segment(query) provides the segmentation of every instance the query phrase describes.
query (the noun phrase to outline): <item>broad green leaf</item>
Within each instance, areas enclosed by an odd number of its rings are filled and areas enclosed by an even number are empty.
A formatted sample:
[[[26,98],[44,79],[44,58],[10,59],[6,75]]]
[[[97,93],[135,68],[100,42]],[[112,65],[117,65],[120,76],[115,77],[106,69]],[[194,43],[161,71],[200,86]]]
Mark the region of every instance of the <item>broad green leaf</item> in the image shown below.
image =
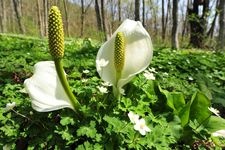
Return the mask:
[[[179,116],[181,120],[181,124],[183,127],[188,124],[189,120],[190,110],[191,105],[191,101],[189,101],[181,110],[179,113]]]
[[[208,122],[205,127],[208,131],[212,133],[219,130],[223,130],[221,129],[225,130],[225,119],[224,119],[220,117],[215,116],[211,116]]]
[[[211,114],[211,113],[208,108],[211,106],[211,102],[210,101],[203,93],[199,92],[198,92],[194,94],[191,101],[192,101],[192,103],[190,109],[190,120],[194,121],[195,120],[196,120],[201,124],[206,122]]]

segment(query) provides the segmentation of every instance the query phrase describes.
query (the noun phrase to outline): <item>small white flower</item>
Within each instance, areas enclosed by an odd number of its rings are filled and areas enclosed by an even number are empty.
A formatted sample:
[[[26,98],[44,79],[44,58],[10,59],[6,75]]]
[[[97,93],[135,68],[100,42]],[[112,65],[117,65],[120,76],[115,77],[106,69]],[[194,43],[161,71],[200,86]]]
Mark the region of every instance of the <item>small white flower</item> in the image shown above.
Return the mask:
[[[13,109],[16,105],[16,103],[14,102],[10,103],[7,103],[6,106],[5,110],[8,111]]]
[[[150,71],[145,71],[143,74],[147,80],[155,80],[155,78],[154,74],[149,72]]]
[[[97,87],[101,93],[108,93],[107,88],[101,86],[97,86]]]
[[[98,60],[97,58],[96,63],[97,71],[101,71],[104,66],[105,68],[108,64],[110,62],[104,59],[102,59]]]
[[[209,110],[214,114],[219,117],[220,117],[219,113],[220,113],[218,110],[212,107],[208,107]]]
[[[194,79],[190,76],[189,75],[188,80],[193,81]]]
[[[217,136],[224,137],[225,139],[225,130],[219,130],[217,131],[213,133],[212,132],[212,136]]]
[[[83,83],[85,83],[89,80],[87,79],[82,79],[81,82]]]
[[[188,58],[186,61],[189,65],[190,63],[190,62]]]
[[[166,72],[164,72],[163,75],[168,76],[168,73]]]
[[[111,86],[113,85],[108,82],[104,82],[100,84],[103,84],[101,85],[108,87],[106,86]]]
[[[151,132],[151,129],[147,127],[144,119],[143,118],[135,122],[137,124],[134,125],[134,129],[140,132],[141,135],[146,135],[147,132]]]
[[[87,70],[83,70],[84,75],[85,74],[87,74],[91,71]]]
[[[119,88],[119,90],[120,94],[125,95],[125,90],[123,88]]]
[[[156,68],[149,68],[149,70],[148,68],[149,72],[157,73],[158,72],[154,69]]]
[[[139,115],[132,113],[134,112],[129,112],[128,115],[129,118],[132,123],[136,123],[139,119]]]

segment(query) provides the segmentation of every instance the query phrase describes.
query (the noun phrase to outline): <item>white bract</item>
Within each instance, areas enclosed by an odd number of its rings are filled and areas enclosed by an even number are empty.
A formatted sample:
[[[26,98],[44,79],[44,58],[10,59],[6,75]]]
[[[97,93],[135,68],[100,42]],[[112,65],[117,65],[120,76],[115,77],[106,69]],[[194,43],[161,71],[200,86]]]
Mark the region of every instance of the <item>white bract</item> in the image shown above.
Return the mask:
[[[136,123],[139,119],[139,115],[132,113],[134,112],[129,112],[128,115],[129,118],[132,123]]]
[[[101,86],[97,86],[97,87],[101,93],[108,93],[107,88]]]
[[[219,117],[220,117],[219,113],[220,113],[218,110],[212,107],[208,107],[209,110],[214,114]]]
[[[83,70],[84,75],[85,74],[87,74],[91,71],[87,70]]]
[[[5,110],[8,111],[13,109],[16,105],[16,103],[14,102],[10,103],[7,103],[6,106]]]
[[[225,139],[225,130],[219,130],[217,131],[213,133],[212,132],[212,136],[217,136],[224,137]]]
[[[98,72],[102,71],[102,68],[106,67],[108,64],[110,62],[104,59],[102,59],[98,60],[97,58],[96,63],[97,70]]]
[[[151,129],[147,127],[147,126],[144,119],[143,118],[141,119],[136,121],[134,127],[135,130],[139,131],[141,135],[146,135],[146,133],[151,131]]]
[[[155,78],[154,74],[148,71],[144,71],[143,75],[144,75],[147,80],[155,80]]]
[[[52,61],[42,61],[35,64],[34,68],[34,72],[33,76],[28,79],[26,79],[24,83],[26,91],[28,92],[30,97],[31,97],[33,110],[34,109],[40,112],[46,112],[61,109],[67,107],[73,109],[73,107],[68,96],[67,95],[59,79],[56,71],[54,62]]]
[[[112,84],[115,89],[119,92],[120,89],[127,83],[134,78],[135,75],[145,70],[148,66],[149,65],[152,58],[153,52],[152,44],[151,39],[148,33],[144,28],[141,23],[142,22],[137,21],[129,20],[128,19],[124,21],[114,33],[110,39],[102,45],[97,54],[96,63],[96,67],[98,72],[100,76],[103,80]],[[114,59],[115,43],[115,38],[118,32],[122,32],[124,36],[125,44],[124,64],[119,79],[118,79],[116,75],[116,71]],[[104,66],[100,65],[103,60],[107,62]]]

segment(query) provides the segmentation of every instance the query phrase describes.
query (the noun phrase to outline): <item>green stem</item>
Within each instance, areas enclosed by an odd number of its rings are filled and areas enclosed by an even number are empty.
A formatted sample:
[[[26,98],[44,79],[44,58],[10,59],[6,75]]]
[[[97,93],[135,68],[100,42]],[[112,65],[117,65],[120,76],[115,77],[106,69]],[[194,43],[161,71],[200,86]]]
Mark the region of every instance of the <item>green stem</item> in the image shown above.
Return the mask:
[[[72,105],[74,109],[74,111],[78,113],[78,112],[80,109],[80,104],[72,92],[69,85],[65,75],[61,59],[56,59],[54,60],[57,73],[61,83],[66,93],[70,100],[70,102]]]
[[[117,85],[113,86],[113,90],[114,96],[115,96],[117,100],[120,100],[120,92],[118,88],[118,82],[121,77],[121,71],[117,71],[116,74],[116,84]]]

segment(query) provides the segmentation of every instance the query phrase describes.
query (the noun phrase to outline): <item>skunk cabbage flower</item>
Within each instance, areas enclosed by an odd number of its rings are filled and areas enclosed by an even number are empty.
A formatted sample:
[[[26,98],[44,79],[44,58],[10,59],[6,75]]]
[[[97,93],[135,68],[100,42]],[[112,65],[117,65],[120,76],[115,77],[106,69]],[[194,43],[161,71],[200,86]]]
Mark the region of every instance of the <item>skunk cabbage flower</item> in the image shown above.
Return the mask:
[[[36,64],[33,76],[25,80],[24,84],[25,88],[32,100],[32,107],[37,111],[42,112],[46,112],[61,109],[67,107],[72,109],[75,111],[79,111],[80,105],[76,98],[73,94],[69,87],[68,81],[67,81],[65,73],[63,69],[62,61],[61,61],[64,54],[64,37],[62,20],[61,15],[59,10],[56,6],[52,6],[49,13],[49,28],[48,32],[49,36],[49,45],[50,53],[52,56],[54,61],[43,61]]]
[[[101,78],[106,82],[108,82],[113,85],[114,93],[115,96],[118,97],[123,86],[127,83],[137,74],[141,72],[147,68],[151,61],[153,52],[152,51],[152,44],[151,39],[147,31],[142,26],[141,22],[137,21],[130,20],[126,19],[115,32],[109,40],[103,44],[99,50],[97,55],[96,62],[99,62],[100,60],[104,60],[109,63],[99,70],[99,64],[96,63],[97,70]]]
[[[60,81],[56,71],[54,62],[52,61],[41,61],[43,62],[38,62],[34,67],[34,73],[32,77],[28,79],[26,79],[24,83],[26,91],[28,92],[32,100],[32,107],[37,111],[42,112],[46,112],[61,109],[67,107],[73,109],[72,105],[69,98],[66,93]]]

